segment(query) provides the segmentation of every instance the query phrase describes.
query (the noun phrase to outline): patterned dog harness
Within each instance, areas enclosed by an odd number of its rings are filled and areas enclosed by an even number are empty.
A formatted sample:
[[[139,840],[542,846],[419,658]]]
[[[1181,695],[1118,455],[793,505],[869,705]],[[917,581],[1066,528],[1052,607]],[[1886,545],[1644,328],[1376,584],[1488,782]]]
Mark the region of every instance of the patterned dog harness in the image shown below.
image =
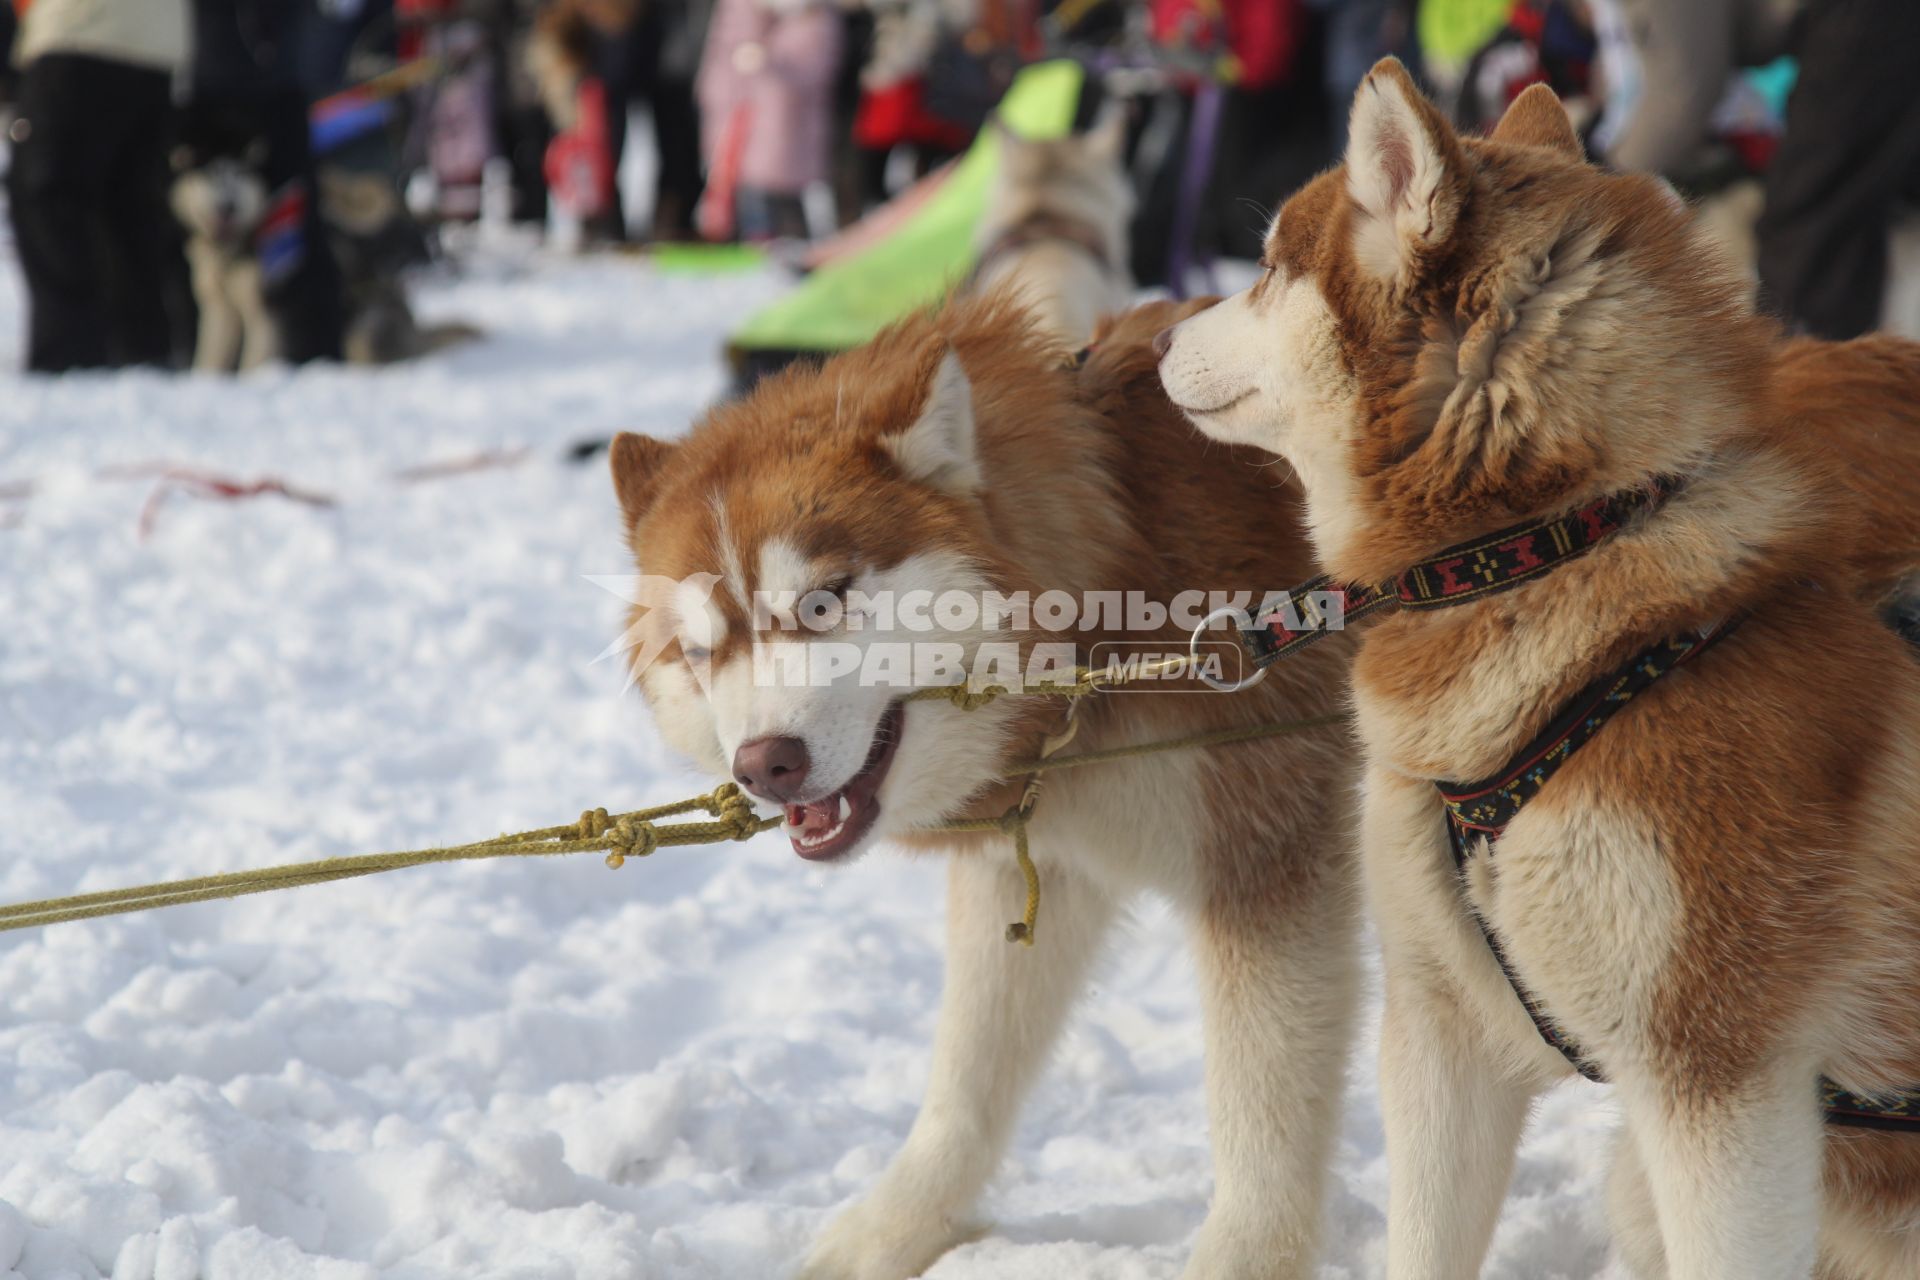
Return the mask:
[[[1738,624],[1736,619],[1722,622],[1706,632],[1669,638],[1639,653],[1616,670],[1582,690],[1555,721],[1493,778],[1469,784],[1435,783],[1444,805],[1455,864],[1463,882],[1478,841],[1489,859],[1500,836],[1529,800],[1540,793],[1551,777],[1627,703],[1664,676],[1710,648]],[[1851,1093],[1830,1080],[1821,1079],[1819,1096],[1830,1124],[1920,1133],[1920,1087],[1874,1098]],[[1506,957],[1495,934],[1479,912],[1469,907],[1498,965],[1544,1041],[1561,1054],[1583,1077],[1598,1082],[1604,1078],[1526,988]]]
[[[1269,613],[1240,633],[1256,667],[1267,667],[1281,657],[1326,637],[1336,609],[1343,624],[1389,608],[1423,611],[1469,603],[1516,588],[1581,555],[1623,527],[1635,513],[1661,504],[1681,486],[1678,480],[1657,477],[1648,487],[1602,498],[1566,516],[1542,522],[1516,525],[1453,548],[1380,584],[1341,585],[1323,575],[1287,593],[1288,615]]]
[[[1557,718],[1493,778],[1469,784],[1435,783],[1444,806],[1456,870],[1464,883],[1476,840],[1484,840],[1490,859],[1493,845],[1523,806],[1543,789],[1548,779],[1624,705],[1666,674],[1707,649],[1729,631],[1733,623],[1723,622],[1704,634],[1673,637],[1640,652],[1616,670],[1586,686]],[[1491,927],[1469,903],[1469,908],[1504,976],[1525,1007],[1539,1034],[1585,1077],[1598,1083],[1603,1077],[1552,1020],[1519,979]]]
[[[1266,616],[1241,633],[1255,666],[1262,667],[1327,635],[1337,608],[1344,623],[1387,608],[1428,609],[1472,601],[1508,590],[1580,555],[1625,525],[1636,512],[1658,506],[1679,489],[1679,482],[1662,479],[1647,488],[1599,500],[1569,515],[1542,523],[1516,526],[1449,550],[1381,584],[1343,587],[1322,576],[1288,594],[1289,617]],[[1464,899],[1467,871],[1478,841],[1489,859],[1500,836],[1529,800],[1624,706],[1664,676],[1708,650],[1738,625],[1735,617],[1705,630],[1663,639],[1581,690],[1542,732],[1491,778],[1471,783],[1436,782]],[[1819,1098],[1829,1124],[1920,1133],[1920,1087],[1873,1098],[1852,1093],[1822,1078]],[[1542,1038],[1584,1077],[1600,1083],[1604,1078],[1523,984],[1490,925],[1468,901],[1468,907],[1503,975]]]

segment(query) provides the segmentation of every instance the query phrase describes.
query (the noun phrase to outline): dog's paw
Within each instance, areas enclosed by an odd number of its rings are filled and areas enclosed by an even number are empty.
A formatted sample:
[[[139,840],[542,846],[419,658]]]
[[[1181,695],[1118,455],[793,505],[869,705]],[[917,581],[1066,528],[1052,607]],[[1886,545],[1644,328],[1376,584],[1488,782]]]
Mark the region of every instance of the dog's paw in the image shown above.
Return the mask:
[[[873,1199],[858,1203],[839,1215],[818,1238],[796,1280],[908,1280],[921,1274],[949,1249],[978,1237],[983,1229],[975,1224],[956,1222],[935,1214],[909,1212]]]

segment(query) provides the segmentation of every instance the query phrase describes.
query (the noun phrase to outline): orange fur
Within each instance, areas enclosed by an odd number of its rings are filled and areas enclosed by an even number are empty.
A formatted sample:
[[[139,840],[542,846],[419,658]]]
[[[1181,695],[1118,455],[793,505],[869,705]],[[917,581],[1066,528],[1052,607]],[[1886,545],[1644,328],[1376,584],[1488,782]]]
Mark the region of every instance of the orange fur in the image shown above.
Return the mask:
[[[992,1163],[1019,1093],[1070,1001],[1051,989],[1083,974],[1100,930],[1081,923],[1145,888],[1163,893],[1191,918],[1204,997],[1218,1192],[1189,1275],[1309,1276],[1356,979],[1346,815],[1323,804],[1354,780],[1353,742],[1343,728],[1050,775],[1035,818],[1032,843],[1046,881],[1036,952],[1008,951],[999,930],[1019,907],[1016,876],[983,922],[970,885],[1009,860],[1003,837],[935,835],[899,824],[1002,813],[1019,794],[998,772],[1034,754],[1064,714],[1058,700],[1021,697],[970,714],[937,702],[908,703],[893,770],[878,794],[899,844],[954,853],[948,990],[926,1111],[892,1172],[821,1239],[807,1279],[917,1275],[949,1243]],[[611,451],[614,479],[640,570],[676,579],[699,572],[745,579],[717,592],[725,632],[710,651],[718,669],[763,644],[737,591],[758,588],[762,565],[802,560],[820,582],[894,570],[937,552],[999,591],[1136,592],[1161,603],[1186,590],[1271,592],[1312,575],[1294,480],[1257,451],[1215,445],[1191,430],[1158,387],[1150,344],[1155,333],[1196,308],[1159,303],[1108,323],[1081,370],[1003,292],[907,318],[864,347],[766,380],[746,399],[716,408],[676,445],[621,435]],[[1227,697],[1190,681],[1081,702],[1072,751],[1095,750],[1337,711],[1345,681],[1345,654],[1329,645],[1254,689]],[[911,474],[901,444],[934,399],[950,352],[969,381],[979,484]],[[714,700],[672,691],[684,661],[671,608],[648,608],[633,620],[665,648],[641,684],[671,740],[713,741]],[[1186,634],[1170,623],[1147,636],[1085,621],[1067,637],[1083,661],[1104,641],[1184,649]],[[985,735],[991,746],[913,792],[910,752],[955,751]],[[724,769],[725,740],[702,758]]]
[[[1369,630],[1353,676],[1370,769],[1367,852],[1387,949],[1389,1154],[1396,1161],[1390,1275],[1468,1275],[1484,1247],[1508,1143],[1527,1093],[1566,1068],[1543,1051],[1460,909],[1432,780],[1484,777],[1504,765],[1588,681],[1661,638],[1743,616],[1731,637],[1613,717],[1471,869],[1465,897],[1500,933],[1523,980],[1620,1087],[1662,1224],[1650,1247],[1644,1221],[1628,1251],[1649,1274],[1804,1277],[1813,1264],[1814,1080],[1822,1072],[1861,1092],[1920,1081],[1920,662],[1873,613],[1920,559],[1920,346],[1884,337],[1837,345],[1783,341],[1696,238],[1686,208],[1655,180],[1588,167],[1550,92],[1529,89],[1487,140],[1459,138],[1391,60],[1360,89],[1349,161],[1290,199],[1273,224],[1262,284],[1175,331],[1165,370],[1176,399],[1232,439],[1256,438],[1265,404],[1279,448],[1310,474],[1309,515],[1335,576],[1374,582],[1463,540],[1670,475],[1687,481],[1681,493],[1589,554],[1516,591],[1448,610],[1391,617]],[[1920,1273],[1920,1140],[1839,1132],[1827,1138],[1821,1276],[1884,1280]],[[1293,352],[1335,344],[1340,377],[1303,366],[1306,392],[1253,362],[1259,325],[1283,326]]]

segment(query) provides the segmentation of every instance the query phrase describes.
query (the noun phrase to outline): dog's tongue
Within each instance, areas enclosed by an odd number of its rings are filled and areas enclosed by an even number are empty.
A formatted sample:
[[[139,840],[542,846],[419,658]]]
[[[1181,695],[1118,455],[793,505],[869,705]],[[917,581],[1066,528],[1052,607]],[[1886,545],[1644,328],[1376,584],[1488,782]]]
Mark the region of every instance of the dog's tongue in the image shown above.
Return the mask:
[[[785,815],[791,834],[812,836],[829,830],[837,823],[841,798],[839,792],[820,801],[786,806]]]

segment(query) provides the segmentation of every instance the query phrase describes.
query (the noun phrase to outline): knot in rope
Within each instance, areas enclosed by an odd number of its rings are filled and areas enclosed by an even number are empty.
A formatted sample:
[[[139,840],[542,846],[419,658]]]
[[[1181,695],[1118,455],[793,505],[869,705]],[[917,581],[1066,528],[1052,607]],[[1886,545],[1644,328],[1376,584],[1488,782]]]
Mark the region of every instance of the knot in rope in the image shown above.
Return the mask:
[[[985,707],[1007,691],[1002,686],[984,686],[976,690],[964,685],[942,686],[937,692],[962,711],[973,711]]]
[[[735,783],[724,783],[706,797],[706,807],[719,823],[730,828],[730,837],[737,841],[747,840],[762,830],[762,824],[749,801]]]
[[[583,811],[576,825],[577,839],[596,839],[605,834],[613,825],[613,821],[605,807]]]
[[[602,833],[612,846],[605,860],[610,869],[620,869],[627,857],[646,857],[659,846],[659,832],[653,824],[630,815],[621,817]]]

